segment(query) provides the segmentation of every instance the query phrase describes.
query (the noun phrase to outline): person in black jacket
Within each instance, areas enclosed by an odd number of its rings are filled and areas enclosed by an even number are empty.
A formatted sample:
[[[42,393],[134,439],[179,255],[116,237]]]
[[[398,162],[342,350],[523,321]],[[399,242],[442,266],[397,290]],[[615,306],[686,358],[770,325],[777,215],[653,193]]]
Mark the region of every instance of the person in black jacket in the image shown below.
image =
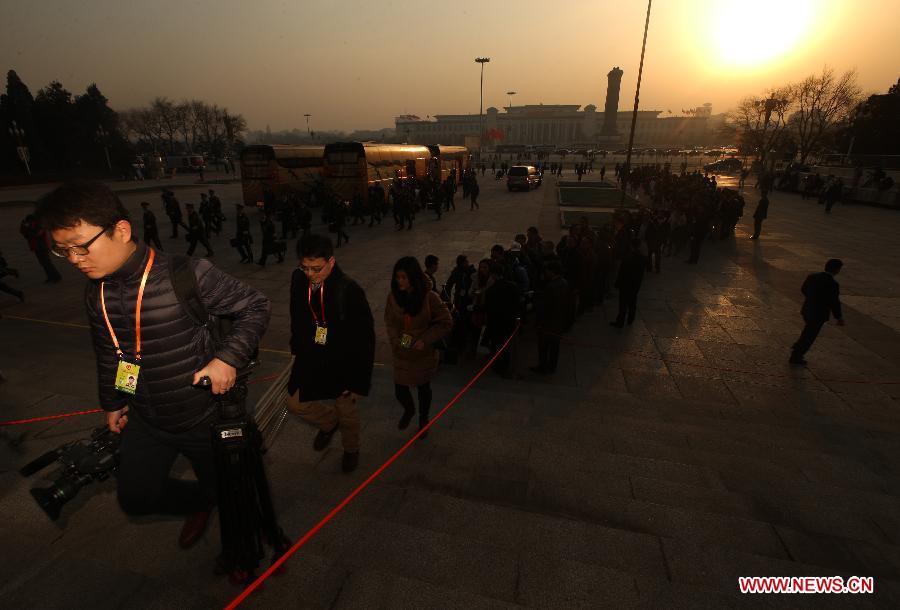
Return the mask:
[[[109,430],[121,434],[120,463],[117,475],[118,500],[122,510],[131,515],[158,513],[188,515],[179,540],[182,547],[189,547],[203,535],[215,496],[216,481],[209,426],[217,413],[210,392],[194,386],[204,377],[210,377],[212,394],[224,394],[236,383],[236,371],[248,365],[267,327],[270,313],[270,301],[262,294],[216,268],[208,260],[191,260],[199,297],[210,315],[233,317],[232,331],[215,345],[207,326],[197,323],[174,292],[168,256],[134,240],[132,227],[121,201],[106,185],[94,182],[75,182],[61,185],[38,204],[38,215],[53,237],[53,253],[69,261],[88,277],[85,301],[97,364],[99,396]],[[198,481],[171,479],[169,473],[179,453],[189,458]],[[127,383],[128,374],[136,377],[136,384]]]
[[[189,246],[186,255],[192,256],[199,242],[207,249],[206,256],[214,256],[206,234],[206,229],[200,216],[194,208],[193,204],[186,204],[186,209],[188,213],[188,236]]]
[[[631,244],[629,253],[622,262],[619,270],[615,286],[619,291],[619,308],[617,319],[609,324],[618,328],[623,328],[627,318],[628,325],[632,325],[636,315],[636,308],[637,296],[640,289],[646,265],[646,259],[640,252],[640,240],[634,239]]]
[[[551,374],[555,372],[558,364],[561,335],[565,332],[568,322],[571,305],[571,299],[569,287],[566,281],[562,276],[562,267],[558,261],[551,261],[544,267],[544,274],[545,284],[543,289],[536,299],[536,311],[535,324],[538,335],[538,348],[539,364],[529,369],[539,374]]]
[[[143,216],[144,235],[143,240],[145,244],[155,246],[159,251],[163,250],[159,237],[158,228],[155,215],[149,208],[149,202],[141,202],[141,206],[144,211]]]
[[[792,352],[789,360],[791,364],[804,365],[808,363],[803,357],[813,344],[823,326],[829,319],[831,314],[835,316],[838,325],[844,325],[839,294],[839,285],[834,278],[840,271],[843,265],[841,259],[830,259],[826,263],[824,272],[815,273],[808,276],[801,287],[801,291],[805,298],[801,311],[802,316],[805,324],[800,336],[792,347]]]
[[[340,428],[343,446],[342,470],[350,473],[358,465],[360,446],[360,422],[357,404],[361,396],[367,396],[370,390],[375,348],[374,321],[365,293],[359,285],[343,273],[336,263],[331,240],[325,236],[311,234],[298,241],[299,266],[292,274],[290,307],[291,321],[291,351],[295,358],[288,385],[288,409],[319,429],[313,444],[314,451],[323,451]]]
[[[240,263],[253,263],[252,241],[252,237],[250,229],[250,220],[244,211],[242,204],[236,204],[236,217],[235,221],[236,231],[235,237],[233,243],[241,257]]]
[[[505,270],[502,264],[495,261],[490,264],[491,282],[488,286],[485,293],[484,306],[486,317],[486,325],[485,334],[490,346],[491,356],[501,349],[516,328],[517,318],[521,315],[520,304],[520,293],[515,284],[507,278]],[[511,373],[511,349],[507,349],[495,361],[493,367],[495,371],[503,377],[509,377]]]
[[[767,194],[764,190],[762,196],[757,206],[753,216],[754,220],[754,232],[750,239],[755,240],[759,238],[763,221],[767,218],[767,214],[769,205]]]

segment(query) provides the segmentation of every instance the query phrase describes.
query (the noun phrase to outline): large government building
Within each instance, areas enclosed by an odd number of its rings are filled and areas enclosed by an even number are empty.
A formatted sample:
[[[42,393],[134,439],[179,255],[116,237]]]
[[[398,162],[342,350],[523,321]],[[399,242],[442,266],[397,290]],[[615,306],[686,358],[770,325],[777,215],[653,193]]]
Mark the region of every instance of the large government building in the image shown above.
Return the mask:
[[[487,108],[483,120],[483,143],[486,148],[501,144],[538,145],[614,149],[626,146],[632,119],[632,111],[618,111],[620,86],[623,71],[616,66],[609,73],[605,108],[600,112],[595,105],[529,105],[504,107],[504,113],[494,107]],[[664,112],[656,110],[638,111],[635,132],[635,146],[646,147],[704,145],[716,140],[717,118],[712,116],[710,103],[682,113],[686,116],[660,116]],[[395,118],[396,136],[403,140],[420,144],[468,144],[477,143],[480,130],[480,118],[478,114],[437,115],[426,120],[412,114]]]

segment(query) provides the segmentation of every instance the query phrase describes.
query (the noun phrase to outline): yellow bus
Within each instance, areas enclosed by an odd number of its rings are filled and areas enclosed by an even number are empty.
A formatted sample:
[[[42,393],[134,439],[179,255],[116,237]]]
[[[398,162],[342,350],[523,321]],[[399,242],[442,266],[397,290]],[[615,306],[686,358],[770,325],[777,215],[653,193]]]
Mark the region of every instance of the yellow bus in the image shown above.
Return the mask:
[[[456,169],[456,177],[457,183],[461,183],[465,170],[471,166],[472,156],[465,146],[429,145],[428,148],[432,156],[432,161],[431,174],[433,178],[439,179],[442,184],[450,175],[452,170]],[[437,173],[439,168],[440,174]]]
[[[265,193],[269,191],[277,198],[284,194],[292,192],[303,194],[313,190],[323,179],[323,156],[324,146],[306,145],[252,145],[244,148],[241,154],[241,174],[244,204],[253,207],[264,200]]]
[[[428,176],[432,156],[428,148],[424,146],[411,145],[379,144],[356,142],[339,142],[326,145],[324,153],[324,172],[326,188],[345,201],[351,201],[355,195],[359,194],[364,202],[368,201],[368,188],[380,183],[386,194],[389,195],[395,181],[420,180]]]

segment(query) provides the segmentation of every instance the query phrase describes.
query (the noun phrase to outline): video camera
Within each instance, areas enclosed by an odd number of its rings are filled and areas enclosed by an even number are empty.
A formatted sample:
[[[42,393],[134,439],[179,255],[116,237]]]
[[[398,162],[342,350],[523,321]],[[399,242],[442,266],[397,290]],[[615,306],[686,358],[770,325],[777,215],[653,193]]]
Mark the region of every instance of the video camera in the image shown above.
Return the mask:
[[[30,493],[52,521],[59,519],[61,509],[66,503],[75,497],[81,488],[95,480],[102,481],[108,478],[119,466],[119,450],[120,436],[105,427],[95,428],[89,439],[80,439],[63,445],[42,455],[20,469],[21,476],[30,476],[56,462],[62,463],[61,475],[47,488],[31,488]]]

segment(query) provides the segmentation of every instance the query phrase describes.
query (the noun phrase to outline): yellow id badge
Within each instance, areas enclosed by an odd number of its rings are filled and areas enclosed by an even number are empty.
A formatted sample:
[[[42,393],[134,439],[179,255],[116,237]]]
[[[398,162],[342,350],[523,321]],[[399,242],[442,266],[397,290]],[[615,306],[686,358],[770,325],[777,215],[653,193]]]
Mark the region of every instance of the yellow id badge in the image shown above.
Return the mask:
[[[317,326],[315,334],[315,343],[318,345],[326,345],[327,337],[327,328],[323,326]]]
[[[136,390],[140,369],[139,365],[122,360],[120,360],[118,366],[115,381],[115,389],[119,391],[134,395]]]
[[[400,344],[402,348],[409,349],[412,345],[413,339],[411,335],[405,333],[401,335]]]

